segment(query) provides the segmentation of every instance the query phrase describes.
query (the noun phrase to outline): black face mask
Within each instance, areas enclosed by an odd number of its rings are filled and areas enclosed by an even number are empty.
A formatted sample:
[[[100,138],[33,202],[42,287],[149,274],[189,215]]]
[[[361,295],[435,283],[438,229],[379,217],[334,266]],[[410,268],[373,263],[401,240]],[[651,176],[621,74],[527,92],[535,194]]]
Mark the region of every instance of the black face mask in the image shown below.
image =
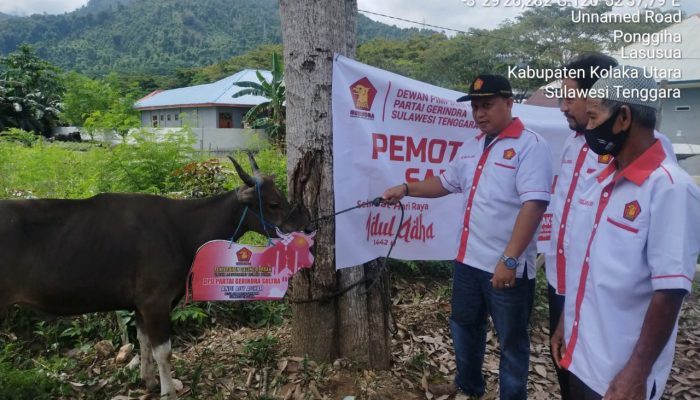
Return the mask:
[[[597,154],[602,155],[610,154],[614,157],[618,155],[624,143],[629,135],[629,131],[623,131],[617,134],[613,134],[612,130],[616,119],[622,110],[620,109],[608,118],[605,122],[594,128],[584,130],[585,140],[591,150]]]

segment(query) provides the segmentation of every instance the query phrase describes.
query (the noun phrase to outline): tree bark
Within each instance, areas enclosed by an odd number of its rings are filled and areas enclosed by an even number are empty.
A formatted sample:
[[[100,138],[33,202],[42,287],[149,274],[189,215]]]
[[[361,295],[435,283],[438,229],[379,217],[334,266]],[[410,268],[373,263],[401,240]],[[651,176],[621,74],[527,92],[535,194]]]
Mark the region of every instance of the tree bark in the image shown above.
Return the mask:
[[[355,49],[357,0],[281,0],[280,5],[285,61],[285,79],[287,99],[287,143],[289,192],[290,198],[308,209],[313,219],[334,213],[331,101],[332,67],[334,52],[354,58]],[[299,272],[295,277],[291,286],[293,347],[296,354],[306,354],[315,359],[327,361],[344,356],[372,368],[388,368],[390,359],[388,281],[386,273],[368,292],[366,285],[360,285],[344,294],[322,302],[294,303],[295,300],[316,299],[327,297],[361,279],[378,268],[371,264],[346,269],[339,272],[335,271],[335,226],[333,218],[319,222],[315,242],[315,262],[312,269]]]

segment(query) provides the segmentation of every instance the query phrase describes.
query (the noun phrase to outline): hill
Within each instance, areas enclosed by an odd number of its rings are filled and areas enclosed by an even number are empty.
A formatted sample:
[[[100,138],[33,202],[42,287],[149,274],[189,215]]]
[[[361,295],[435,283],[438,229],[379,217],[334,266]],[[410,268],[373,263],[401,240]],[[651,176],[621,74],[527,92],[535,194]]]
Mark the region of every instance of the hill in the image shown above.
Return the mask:
[[[0,54],[8,54],[24,43],[31,44],[41,57],[66,70],[74,70],[90,75],[104,75],[112,71],[123,73],[169,73],[176,69],[209,65],[243,53],[265,44],[282,43],[277,0],[150,0],[146,2],[131,0],[90,0],[86,6],[72,12],[59,15],[35,15],[8,19],[0,15]],[[358,15],[358,43],[378,37],[396,39],[404,38],[420,33],[419,29],[402,29],[373,21],[362,15]]]
[[[2,21],[15,18],[14,16],[0,12],[0,21]]]

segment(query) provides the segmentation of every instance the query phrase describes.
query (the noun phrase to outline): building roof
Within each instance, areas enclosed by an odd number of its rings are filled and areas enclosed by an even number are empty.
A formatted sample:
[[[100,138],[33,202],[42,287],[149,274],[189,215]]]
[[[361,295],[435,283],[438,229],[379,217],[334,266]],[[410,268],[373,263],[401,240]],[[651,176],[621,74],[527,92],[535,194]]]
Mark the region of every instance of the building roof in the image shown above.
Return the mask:
[[[547,97],[545,89],[550,87],[559,88],[561,85],[561,80],[556,80],[545,85],[541,87],[537,90],[529,97],[524,101],[524,104],[543,107],[559,107],[559,100],[555,97]]]
[[[264,97],[248,95],[236,98],[231,96],[244,88],[234,85],[234,83],[248,81],[259,82],[255,71],[260,72],[267,81],[272,79],[271,71],[246,69],[213,83],[168,90],[157,90],[140,99],[135,103],[134,108],[142,110],[188,107],[215,106],[227,106],[240,107],[257,105],[268,100]]]
[[[645,68],[674,69],[680,69],[682,75],[680,79],[668,79],[669,83],[678,82],[699,83],[700,79],[700,58],[697,57],[700,52],[700,40],[696,40],[700,35],[700,14],[695,14],[686,18],[681,22],[665,28],[668,33],[673,34],[679,33],[681,37],[681,43],[661,43],[655,46],[653,44],[645,45],[642,43],[634,43],[624,48],[625,54],[630,54],[630,50],[649,49],[679,49],[682,54],[682,58],[678,59],[671,59],[667,58],[657,59],[625,59],[621,58],[622,52],[620,51],[610,54],[617,59],[620,64],[636,66]]]

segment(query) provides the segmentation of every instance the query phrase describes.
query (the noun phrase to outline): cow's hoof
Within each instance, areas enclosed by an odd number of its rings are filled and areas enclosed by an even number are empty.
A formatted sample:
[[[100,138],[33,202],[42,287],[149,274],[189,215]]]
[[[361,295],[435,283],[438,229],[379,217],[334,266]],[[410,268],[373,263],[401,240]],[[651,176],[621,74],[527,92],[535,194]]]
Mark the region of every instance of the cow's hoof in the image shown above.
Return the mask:
[[[160,386],[157,380],[155,379],[151,379],[153,380],[146,380],[145,382],[146,388],[147,388],[149,392],[155,392],[160,389]]]
[[[163,400],[177,400],[177,395],[173,392],[171,393],[169,393],[161,394],[160,399]]]

